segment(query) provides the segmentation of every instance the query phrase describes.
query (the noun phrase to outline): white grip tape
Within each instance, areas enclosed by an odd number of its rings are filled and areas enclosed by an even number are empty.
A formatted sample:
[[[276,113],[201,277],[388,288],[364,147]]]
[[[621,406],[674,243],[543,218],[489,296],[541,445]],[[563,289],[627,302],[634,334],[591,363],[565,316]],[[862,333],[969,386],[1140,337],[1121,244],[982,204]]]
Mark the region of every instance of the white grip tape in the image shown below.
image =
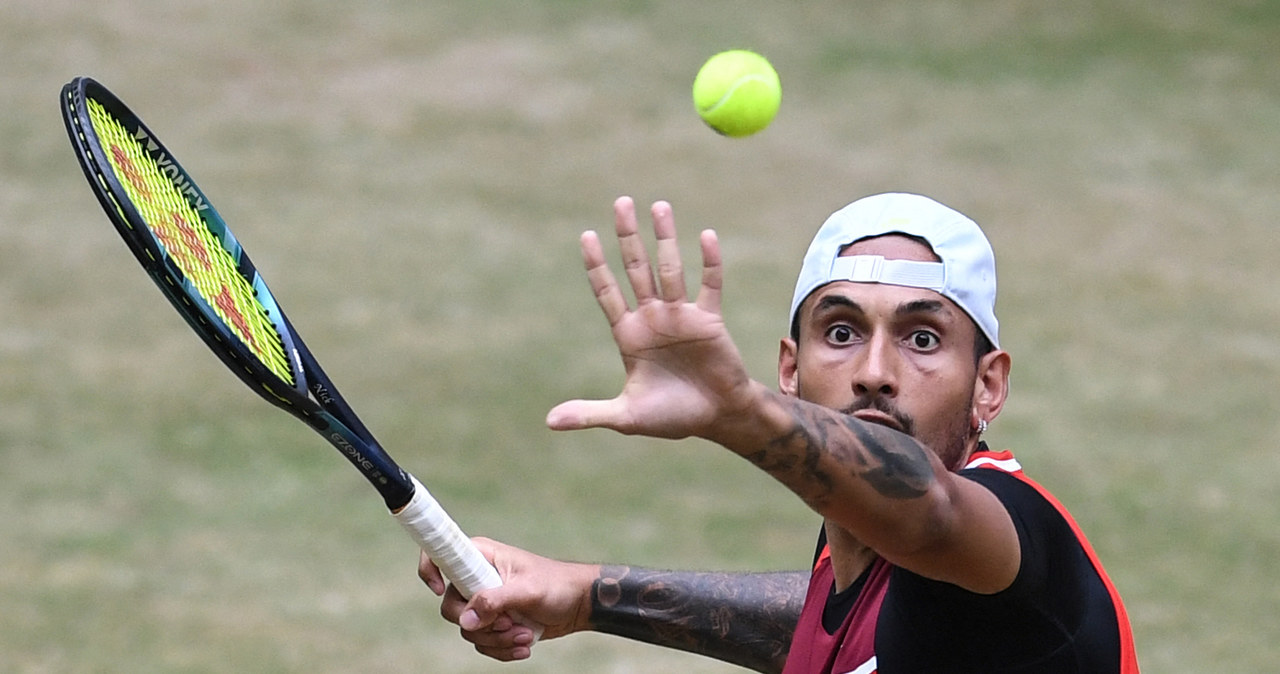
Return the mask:
[[[466,535],[429,492],[416,478],[410,475],[415,491],[409,503],[393,515],[431,558],[441,571],[468,599],[478,591],[501,586],[502,582],[496,570],[483,556]]]

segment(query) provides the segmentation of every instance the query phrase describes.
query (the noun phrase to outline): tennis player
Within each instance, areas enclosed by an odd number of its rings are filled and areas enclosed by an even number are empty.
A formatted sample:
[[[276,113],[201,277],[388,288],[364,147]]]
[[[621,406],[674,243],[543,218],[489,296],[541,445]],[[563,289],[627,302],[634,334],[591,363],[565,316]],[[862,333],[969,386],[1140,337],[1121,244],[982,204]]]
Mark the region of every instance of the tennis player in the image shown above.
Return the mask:
[[[924,196],[894,193],[865,197],[834,213],[819,230],[803,260],[791,307],[789,336],[781,340],[777,392],[750,378],[720,316],[721,258],[715,233],[702,233],[702,283],[693,301],[686,294],[672,211],[663,201],[652,206],[657,258],[653,265],[637,230],[634,203],[624,196],[615,203],[616,230],[634,305],[630,305],[591,231],[581,238],[587,274],[622,356],[627,376],[620,396],[608,401],[571,400],[552,409],[546,422],[555,430],[601,428],[663,438],[704,437],[738,454],[778,480],[824,518],[810,570],[796,573],[734,574],[661,571],[623,566],[559,562],[488,540],[477,541],[506,582],[467,601],[450,588],[440,610],[480,652],[502,661],[529,658],[534,641],[531,629],[510,620],[512,611],[544,625],[546,640],[581,631],[603,632],[714,657],[760,671],[793,673],[1060,672],[1103,674],[1138,672],[1131,630],[1122,601],[1083,534],[1058,501],[1025,475],[1011,452],[990,450],[981,436],[1007,401],[1011,357],[999,347],[994,256],[985,235],[971,219]],[[438,571],[424,558],[419,575],[438,594],[446,591]]]

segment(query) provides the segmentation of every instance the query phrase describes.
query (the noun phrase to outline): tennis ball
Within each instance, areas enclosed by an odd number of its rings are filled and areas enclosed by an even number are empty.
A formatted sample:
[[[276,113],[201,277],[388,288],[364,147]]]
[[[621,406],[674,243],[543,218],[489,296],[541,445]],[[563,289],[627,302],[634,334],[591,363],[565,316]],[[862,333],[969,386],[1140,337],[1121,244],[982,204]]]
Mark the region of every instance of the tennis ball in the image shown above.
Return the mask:
[[[693,84],[693,100],[698,113],[708,126],[726,137],[741,137],[750,135],[765,129],[775,117],[781,103],[781,87],[778,73],[762,55],[746,50],[730,50],[713,55],[699,70]]]

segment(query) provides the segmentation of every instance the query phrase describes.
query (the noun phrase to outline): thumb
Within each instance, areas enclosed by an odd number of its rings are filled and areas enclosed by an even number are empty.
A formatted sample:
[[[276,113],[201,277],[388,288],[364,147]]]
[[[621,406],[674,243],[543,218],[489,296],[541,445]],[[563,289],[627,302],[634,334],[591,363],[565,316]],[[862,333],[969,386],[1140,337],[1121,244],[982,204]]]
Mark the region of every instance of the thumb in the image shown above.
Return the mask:
[[[607,428],[621,431],[621,420],[623,416],[623,406],[620,400],[616,398],[609,400],[572,400],[557,405],[547,415],[546,422],[549,429],[562,431],[595,428]]]
[[[482,622],[475,610],[468,608],[460,615],[458,624],[463,630],[470,631],[474,631],[482,627]]]
[[[504,586],[494,588],[476,593],[467,603],[459,617],[458,623],[461,628],[468,631],[472,631],[492,626],[501,631],[510,627],[510,619],[503,619],[510,601],[509,592],[502,592]]]
[[[466,631],[474,631],[480,629],[487,629],[497,632],[505,632],[517,627],[527,630],[531,636],[528,645],[539,639],[545,627],[523,617],[527,609],[536,608],[540,595],[529,589],[518,589],[517,584],[508,584],[477,593],[466,605],[459,616],[458,625]]]

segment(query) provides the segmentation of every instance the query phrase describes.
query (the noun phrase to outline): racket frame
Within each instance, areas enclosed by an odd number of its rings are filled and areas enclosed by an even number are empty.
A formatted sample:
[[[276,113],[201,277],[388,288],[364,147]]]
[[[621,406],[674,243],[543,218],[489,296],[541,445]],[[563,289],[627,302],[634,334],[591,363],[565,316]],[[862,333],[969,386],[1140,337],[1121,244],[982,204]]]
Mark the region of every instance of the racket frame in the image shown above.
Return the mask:
[[[303,421],[336,448],[375,487],[399,523],[465,596],[503,584],[498,573],[423,485],[394,462],[351,409],[288,320],[246,252],[204,194],[158,138],[123,102],[94,80],[81,77],[70,82],[62,89],[62,114],[73,148],[93,192],[126,244],[168,300],[223,363],[261,397]],[[277,332],[294,382],[288,383],[264,364],[228,327],[165,250],[119,180],[89,115],[88,101],[91,97],[122,125],[203,220],[212,235],[236,263],[236,270],[249,284]],[[517,617],[539,635],[543,629]]]
[[[219,359],[249,387],[268,402],[290,413],[324,436],[376,488],[393,513],[408,504],[416,488],[412,479],[384,450],[352,410],[288,320],[251,259],[212,204],[157,136],[123,102],[91,78],[77,78],[63,88],[63,119],[92,190],[126,244],[168,300]],[[248,281],[279,336],[295,380],[291,385],[265,366],[226,325],[164,249],[119,180],[88,114],[88,99],[96,100],[129,134],[175,185],[236,263],[238,273]]]

